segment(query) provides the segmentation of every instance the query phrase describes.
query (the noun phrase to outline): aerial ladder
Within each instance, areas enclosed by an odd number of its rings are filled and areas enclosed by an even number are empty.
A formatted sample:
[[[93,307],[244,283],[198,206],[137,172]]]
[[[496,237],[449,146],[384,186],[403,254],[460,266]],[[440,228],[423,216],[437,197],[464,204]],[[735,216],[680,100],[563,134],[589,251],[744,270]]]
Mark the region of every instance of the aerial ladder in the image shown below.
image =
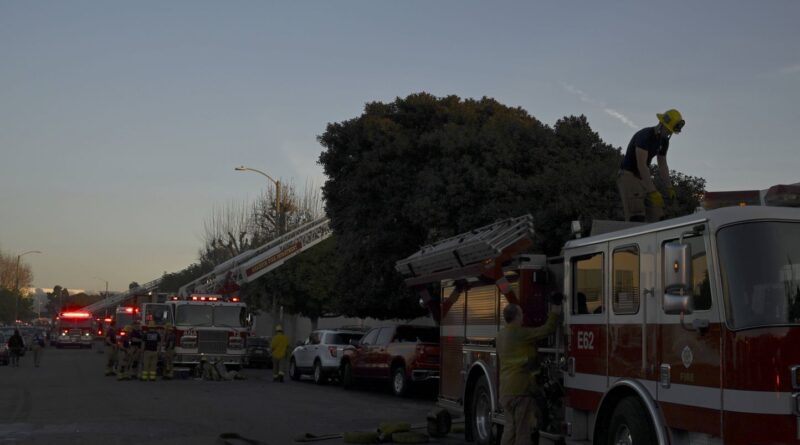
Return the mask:
[[[185,298],[192,294],[198,293],[229,293],[243,284],[251,282],[282,265],[289,259],[328,238],[332,233],[328,218],[324,217],[307,223],[279,237],[272,240],[257,248],[246,251],[216,266],[212,271],[181,287],[178,293],[179,297]]]
[[[113,295],[86,306],[81,310],[93,313],[110,308],[115,307],[129,299],[139,295],[144,295],[156,291],[161,281],[161,278],[156,279],[122,293]]]

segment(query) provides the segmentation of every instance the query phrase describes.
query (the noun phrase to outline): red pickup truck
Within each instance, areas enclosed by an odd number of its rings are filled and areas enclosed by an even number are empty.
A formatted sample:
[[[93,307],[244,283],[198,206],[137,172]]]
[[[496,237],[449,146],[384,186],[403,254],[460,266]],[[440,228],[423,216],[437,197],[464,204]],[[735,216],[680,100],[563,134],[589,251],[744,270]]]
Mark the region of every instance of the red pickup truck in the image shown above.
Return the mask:
[[[341,381],[344,388],[351,388],[358,380],[385,381],[390,382],[393,393],[399,396],[405,395],[413,383],[439,380],[440,362],[439,331],[435,326],[397,325],[374,328],[352,345],[345,348],[340,370]]]

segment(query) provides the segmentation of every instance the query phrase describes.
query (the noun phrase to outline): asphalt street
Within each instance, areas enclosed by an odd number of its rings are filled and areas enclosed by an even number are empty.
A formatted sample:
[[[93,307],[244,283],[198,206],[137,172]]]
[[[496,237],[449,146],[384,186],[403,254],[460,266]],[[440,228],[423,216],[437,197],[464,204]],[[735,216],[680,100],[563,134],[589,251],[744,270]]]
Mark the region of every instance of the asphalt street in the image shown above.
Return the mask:
[[[408,398],[397,398],[380,388],[360,389],[347,391],[336,385],[318,386],[309,381],[273,383],[270,370],[245,369],[246,380],[216,382],[191,379],[153,382],[131,381],[118,382],[114,377],[103,377],[104,355],[92,350],[81,350],[46,348],[41,368],[34,368],[30,354],[22,358],[20,368],[0,366],[0,443],[41,444],[218,444],[220,433],[235,433],[263,444],[291,444],[302,433],[323,434],[360,430],[374,430],[381,421],[403,421],[424,425],[426,413],[434,406],[434,397],[419,394]],[[432,443],[461,444],[464,436],[452,436]],[[314,443],[337,444],[344,442],[339,439]]]

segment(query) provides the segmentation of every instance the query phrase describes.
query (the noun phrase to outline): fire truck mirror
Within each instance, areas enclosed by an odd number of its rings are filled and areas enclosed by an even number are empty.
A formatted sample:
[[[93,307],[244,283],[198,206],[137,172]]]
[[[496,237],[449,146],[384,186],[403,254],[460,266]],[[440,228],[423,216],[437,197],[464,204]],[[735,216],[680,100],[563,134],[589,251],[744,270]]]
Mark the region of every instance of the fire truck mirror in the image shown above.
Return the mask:
[[[693,302],[691,294],[686,293],[682,295],[679,294],[665,293],[663,297],[663,309],[666,314],[670,315],[691,314],[693,311]]]
[[[669,242],[664,245],[663,257],[664,263],[664,278],[665,294],[671,293],[681,295],[691,293],[692,285],[692,258],[691,247],[688,243],[674,242]]]

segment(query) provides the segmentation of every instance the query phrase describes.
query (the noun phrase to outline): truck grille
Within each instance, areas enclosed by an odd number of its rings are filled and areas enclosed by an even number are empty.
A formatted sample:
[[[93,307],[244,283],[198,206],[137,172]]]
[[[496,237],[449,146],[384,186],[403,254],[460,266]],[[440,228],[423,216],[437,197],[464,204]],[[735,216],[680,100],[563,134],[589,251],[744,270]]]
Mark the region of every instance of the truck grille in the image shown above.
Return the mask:
[[[202,353],[221,354],[226,353],[228,340],[228,333],[225,331],[218,331],[202,330],[198,332],[198,352]]]

